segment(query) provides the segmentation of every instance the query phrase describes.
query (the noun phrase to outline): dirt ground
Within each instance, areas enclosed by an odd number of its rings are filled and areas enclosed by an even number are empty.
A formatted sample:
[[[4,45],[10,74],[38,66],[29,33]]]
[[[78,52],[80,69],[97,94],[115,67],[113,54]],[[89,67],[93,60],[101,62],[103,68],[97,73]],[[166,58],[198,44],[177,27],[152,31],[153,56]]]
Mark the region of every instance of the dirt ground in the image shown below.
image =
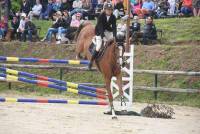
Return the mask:
[[[111,116],[102,114],[105,109],[105,106],[98,106],[59,104],[37,104],[25,103],[27,104],[19,103],[8,103],[0,103],[0,134],[59,134],[200,134],[200,109],[196,108],[176,106],[172,106],[175,111],[174,119],[159,119],[142,117],[130,116],[119,116],[117,120],[112,120]],[[134,111],[138,112],[147,105],[146,104],[134,103],[133,108]]]

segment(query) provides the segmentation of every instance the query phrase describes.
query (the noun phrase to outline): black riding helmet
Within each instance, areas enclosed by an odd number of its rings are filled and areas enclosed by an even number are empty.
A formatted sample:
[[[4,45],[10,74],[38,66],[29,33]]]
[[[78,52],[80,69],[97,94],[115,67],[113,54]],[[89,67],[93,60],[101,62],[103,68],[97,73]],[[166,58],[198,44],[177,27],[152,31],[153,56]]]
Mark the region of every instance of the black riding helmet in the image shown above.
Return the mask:
[[[107,3],[104,5],[104,9],[114,10],[113,9],[113,5],[111,3]]]

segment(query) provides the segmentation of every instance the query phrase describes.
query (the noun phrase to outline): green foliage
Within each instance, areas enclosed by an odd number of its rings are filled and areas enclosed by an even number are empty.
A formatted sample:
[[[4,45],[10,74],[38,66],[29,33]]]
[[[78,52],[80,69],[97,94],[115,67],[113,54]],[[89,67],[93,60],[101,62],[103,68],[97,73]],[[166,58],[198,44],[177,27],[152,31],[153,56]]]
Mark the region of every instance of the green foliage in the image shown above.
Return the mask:
[[[12,8],[12,10],[15,12],[19,11],[20,9],[21,4],[22,0],[14,0],[11,2]]]

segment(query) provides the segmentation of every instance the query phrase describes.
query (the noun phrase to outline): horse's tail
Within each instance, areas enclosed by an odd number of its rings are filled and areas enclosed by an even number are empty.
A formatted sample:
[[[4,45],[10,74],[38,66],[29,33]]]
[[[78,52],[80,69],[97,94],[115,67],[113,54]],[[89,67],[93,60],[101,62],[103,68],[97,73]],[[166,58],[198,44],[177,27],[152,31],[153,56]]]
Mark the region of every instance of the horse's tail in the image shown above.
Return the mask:
[[[77,30],[76,31],[75,35],[74,40],[77,41],[77,39],[82,29],[86,26],[92,23],[88,21],[84,21],[86,22],[81,23]]]

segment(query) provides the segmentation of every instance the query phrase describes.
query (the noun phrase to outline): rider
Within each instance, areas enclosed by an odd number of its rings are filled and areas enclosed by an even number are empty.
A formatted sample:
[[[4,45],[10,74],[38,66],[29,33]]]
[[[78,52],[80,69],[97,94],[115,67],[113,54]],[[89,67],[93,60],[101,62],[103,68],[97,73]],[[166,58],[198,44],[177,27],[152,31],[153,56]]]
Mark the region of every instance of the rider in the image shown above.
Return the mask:
[[[96,44],[96,48],[93,54],[92,53],[92,57],[89,65],[89,69],[91,69],[93,62],[96,57],[97,56],[100,49],[103,43],[103,41],[105,42],[110,40],[116,37],[116,30],[117,32],[116,23],[116,18],[113,14],[113,7],[111,3],[106,3],[104,6],[104,11],[99,15],[95,29],[95,36]]]

